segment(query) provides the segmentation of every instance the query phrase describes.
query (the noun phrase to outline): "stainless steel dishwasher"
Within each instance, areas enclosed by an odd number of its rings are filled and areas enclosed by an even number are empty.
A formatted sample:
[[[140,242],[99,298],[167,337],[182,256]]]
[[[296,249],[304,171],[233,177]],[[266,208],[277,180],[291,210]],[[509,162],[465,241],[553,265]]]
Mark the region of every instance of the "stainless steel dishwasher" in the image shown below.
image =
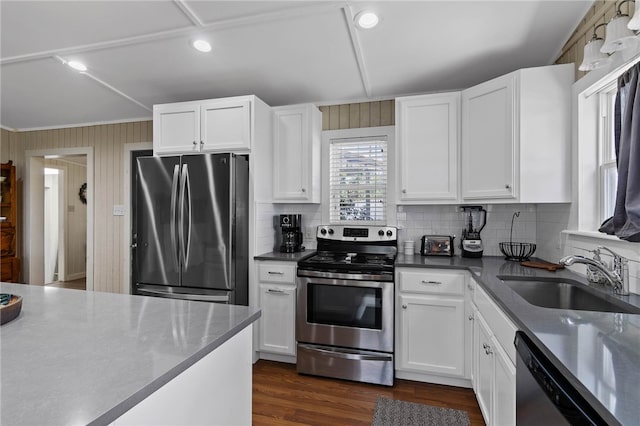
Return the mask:
[[[517,331],[515,339],[515,344],[517,352],[516,377],[516,425],[521,426],[555,425],[608,425],[602,418],[578,392],[531,340],[523,332]]]

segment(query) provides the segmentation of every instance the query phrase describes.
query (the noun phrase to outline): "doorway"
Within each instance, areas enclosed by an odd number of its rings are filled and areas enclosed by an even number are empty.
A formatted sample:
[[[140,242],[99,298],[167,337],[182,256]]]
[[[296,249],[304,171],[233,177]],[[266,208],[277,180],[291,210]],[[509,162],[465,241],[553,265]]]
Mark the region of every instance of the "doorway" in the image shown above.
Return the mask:
[[[87,180],[87,155],[70,155],[51,158],[45,157],[44,166],[45,189],[44,194],[44,284],[52,286],[77,289],[86,289],[87,206],[84,192]]]
[[[24,255],[24,272],[25,282],[32,284],[93,290],[93,147],[25,151],[25,187],[24,238],[25,244]]]

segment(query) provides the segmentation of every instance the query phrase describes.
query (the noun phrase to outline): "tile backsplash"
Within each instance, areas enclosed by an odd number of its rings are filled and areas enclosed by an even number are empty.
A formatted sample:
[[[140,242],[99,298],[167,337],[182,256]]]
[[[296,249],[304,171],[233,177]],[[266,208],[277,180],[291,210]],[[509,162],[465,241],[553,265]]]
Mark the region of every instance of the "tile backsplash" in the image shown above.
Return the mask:
[[[257,226],[256,233],[256,253],[260,254],[272,251],[278,251],[280,242],[276,237],[279,231],[279,226],[277,217],[281,214],[302,214],[303,236],[304,234],[303,244],[307,250],[316,250],[316,234],[317,225],[321,225],[322,219],[321,205],[317,204],[280,204],[260,203],[256,205]]]
[[[433,205],[429,206],[398,206],[398,212],[406,214],[406,219],[396,221],[399,231],[399,248],[407,240],[414,240],[416,253],[420,248],[421,235],[430,234],[456,235],[456,255],[460,255],[459,244],[464,222],[459,206],[455,205]],[[499,242],[508,241],[513,213],[519,211],[521,216],[515,218],[513,230],[513,241],[536,243],[536,205],[519,205],[483,205],[487,212],[487,223],[481,234],[485,247],[484,255],[501,255],[498,246]],[[322,207],[318,204],[276,204],[262,203],[256,205],[256,213],[258,222],[256,240],[256,253],[263,253],[275,250],[280,241],[276,241],[277,227],[275,216],[287,213],[303,215],[304,246],[309,250],[314,250],[316,246],[315,232],[318,225],[322,225]]]
[[[403,217],[402,213],[406,213],[406,219],[398,220],[399,234],[399,247],[407,240],[415,240],[415,252],[420,251],[420,237],[427,234],[444,235],[455,235],[455,254],[460,255],[459,243],[464,223],[464,216],[459,206],[448,205],[432,206],[398,206],[399,217]],[[486,224],[481,233],[485,255],[501,255],[498,244],[502,242],[508,242],[510,237],[511,222],[514,212],[520,212],[520,216],[515,218],[513,229],[513,242],[536,243],[536,205],[519,204],[517,205],[483,205],[487,211]]]

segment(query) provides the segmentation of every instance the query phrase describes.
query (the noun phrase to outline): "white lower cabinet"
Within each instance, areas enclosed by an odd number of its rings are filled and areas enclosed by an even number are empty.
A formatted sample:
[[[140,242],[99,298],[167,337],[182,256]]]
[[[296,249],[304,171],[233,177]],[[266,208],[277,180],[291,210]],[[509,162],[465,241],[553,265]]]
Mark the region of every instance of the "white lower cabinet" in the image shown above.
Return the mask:
[[[410,296],[401,294],[398,299],[400,307],[399,319],[400,327],[398,369],[460,377],[464,376],[465,359],[464,318],[464,300],[434,296]]]
[[[508,353],[512,347],[504,347],[505,336],[509,335],[512,346],[516,328],[493,303],[481,289],[476,289],[479,299],[483,299],[479,307],[473,306],[473,321],[474,325],[473,334],[473,386],[482,414],[487,425],[506,426],[515,424],[516,392],[516,370],[514,361]]]
[[[296,299],[295,272],[295,263],[289,262],[258,262],[259,290],[259,302],[262,313],[259,322],[259,351],[263,352],[282,355],[295,356],[296,352],[295,329]]]
[[[464,380],[467,376],[466,366],[469,351],[465,340],[465,284],[468,276],[467,272],[445,270],[408,268],[397,268],[397,279],[398,291],[396,299],[396,377],[453,385],[464,385]]]
[[[479,405],[484,418],[487,425],[491,425],[492,399],[493,365],[493,358],[486,351],[487,345],[491,340],[491,333],[486,323],[477,310],[474,310],[474,319],[476,340],[474,339],[473,357],[476,367],[474,377],[474,388]]]
[[[517,328],[514,324],[475,280],[467,272],[439,269],[397,267],[396,272],[396,323],[395,370],[398,378],[459,386],[473,387],[486,425],[505,426],[515,425],[516,389],[515,348],[513,344]]]

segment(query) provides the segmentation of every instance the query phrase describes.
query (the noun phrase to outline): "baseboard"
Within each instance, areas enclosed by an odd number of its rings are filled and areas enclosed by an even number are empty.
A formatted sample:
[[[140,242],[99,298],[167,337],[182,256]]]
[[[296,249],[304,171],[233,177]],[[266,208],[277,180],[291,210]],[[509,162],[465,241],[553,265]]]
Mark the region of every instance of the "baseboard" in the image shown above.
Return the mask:
[[[445,385],[468,388],[472,388],[472,384],[469,379],[457,378],[418,373],[403,371],[395,370],[395,378],[429,383]]]
[[[296,363],[296,356],[284,355],[280,354],[276,354],[265,352],[260,352],[260,359],[263,359],[271,361],[281,362],[285,363],[294,364]]]
[[[65,278],[65,282],[70,281],[86,278],[86,271],[81,271],[83,272],[79,272],[71,274],[67,274]]]

